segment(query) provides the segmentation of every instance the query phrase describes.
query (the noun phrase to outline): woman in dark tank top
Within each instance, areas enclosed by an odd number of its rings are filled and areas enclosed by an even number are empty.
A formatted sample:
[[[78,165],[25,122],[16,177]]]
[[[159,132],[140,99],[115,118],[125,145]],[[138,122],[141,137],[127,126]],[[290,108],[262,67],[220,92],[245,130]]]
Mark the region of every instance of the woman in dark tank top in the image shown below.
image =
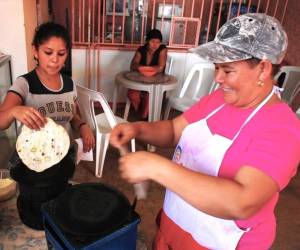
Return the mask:
[[[153,68],[156,72],[156,74],[164,72],[166,64],[167,56],[167,50],[166,46],[162,42],[162,35],[160,31],[156,29],[152,29],[147,35],[145,45],[138,48],[131,62],[131,70],[138,71],[139,66],[153,66]],[[147,92],[129,89],[128,92],[128,96],[133,106],[136,111],[140,111],[142,119],[146,119],[148,115],[149,107],[149,96]]]

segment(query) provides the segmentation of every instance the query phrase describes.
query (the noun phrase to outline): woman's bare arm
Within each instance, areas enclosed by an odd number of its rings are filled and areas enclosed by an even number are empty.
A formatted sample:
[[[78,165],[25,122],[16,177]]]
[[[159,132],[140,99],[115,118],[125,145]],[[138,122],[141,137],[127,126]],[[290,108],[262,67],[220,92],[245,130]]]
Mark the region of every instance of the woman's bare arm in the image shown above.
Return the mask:
[[[166,65],[167,59],[167,49],[165,48],[166,49],[162,49],[160,52],[159,57],[159,61],[158,66],[153,66],[153,68],[157,71],[155,72],[160,73],[164,71]]]
[[[248,218],[254,214],[278,191],[278,187],[276,183],[272,178],[256,168],[249,166],[243,166],[238,172],[233,180],[211,176],[192,171],[168,160],[164,163],[156,164],[152,163],[151,179],[168,188],[179,195],[190,204],[198,209],[211,215],[227,219],[244,219]],[[145,162],[145,157],[143,157]]]
[[[131,183],[139,183],[150,179],[158,183],[176,193],[189,204],[203,212],[220,218],[237,220],[246,219],[253,215],[265,204],[270,200],[279,189],[276,182],[272,178],[261,171],[251,166],[243,166],[238,172],[233,180],[208,175],[193,171],[157,154],[143,151],[139,151],[124,156],[119,159],[119,167],[122,178]]]
[[[22,100],[19,96],[14,93],[10,92],[8,92],[3,102],[0,106],[0,129],[7,129],[15,119],[16,119],[27,126],[28,127],[34,129],[38,129],[44,126],[44,125],[46,121],[45,117],[41,114],[35,109],[31,107],[25,106],[22,105]]]
[[[110,137],[110,143],[116,147],[119,147],[134,138],[138,139],[146,143],[157,146],[162,147],[171,147],[177,144],[178,141],[184,128],[188,124],[182,114],[176,118],[172,120],[168,120],[153,122],[145,122],[125,123],[117,125],[112,131]]]
[[[84,152],[88,152],[89,151],[95,147],[95,139],[94,134],[92,130],[89,126],[81,117],[79,107],[76,101],[75,102],[75,113],[71,121],[71,126],[72,124],[73,129],[78,130],[82,139],[83,143],[83,150]]]
[[[140,52],[138,51],[136,51],[134,56],[131,62],[131,63],[130,69],[133,71],[138,71],[138,67],[140,66],[141,56]]]

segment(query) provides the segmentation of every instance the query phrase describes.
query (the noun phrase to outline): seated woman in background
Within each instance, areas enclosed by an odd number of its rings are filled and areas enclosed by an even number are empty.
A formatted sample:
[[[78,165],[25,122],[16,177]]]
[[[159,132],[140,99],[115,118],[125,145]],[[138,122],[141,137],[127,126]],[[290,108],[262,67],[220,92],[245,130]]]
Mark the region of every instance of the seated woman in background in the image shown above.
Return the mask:
[[[139,66],[152,66],[156,73],[160,73],[164,72],[166,64],[167,56],[167,50],[166,46],[162,42],[162,35],[160,31],[156,29],[152,29],[147,35],[146,40],[146,44],[138,48],[131,62],[131,70],[138,71]],[[143,119],[147,118],[149,109],[149,94],[143,91],[133,90],[129,89],[128,92],[128,97],[133,105],[134,109],[137,111],[141,108],[141,114]]]

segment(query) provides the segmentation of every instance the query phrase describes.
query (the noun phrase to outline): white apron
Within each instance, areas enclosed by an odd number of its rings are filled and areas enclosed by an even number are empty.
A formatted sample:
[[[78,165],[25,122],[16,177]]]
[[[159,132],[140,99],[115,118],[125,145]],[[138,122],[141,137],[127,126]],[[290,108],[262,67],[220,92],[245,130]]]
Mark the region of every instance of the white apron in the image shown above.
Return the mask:
[[[272,91],[258,107],[253,111],[242,125],[232,140],[217,134],[212,134],[207,124],[207,120],[226,105],[224,104],[212,112],[205,118],[197,122],[188,125],[184,130],[175,151],[173,160],[177,161],[180,157],[180,163],[187,168],[199,172],[213,176],[217,176],[223,159],[226,152],[237,137],[242,129],[272,96],[274,92],[274,87]],[[191,234],[195,241],[200,245],[209,249],[218,250],[222,249],[227,250],[235,249],[242,235],[251,229],[242,230],[238,227],[233,220],[228,220],[215,217],[202,212],[189,204],[176,194],[167,188],[164,203],[164,211],[170,219],[185,231]]]

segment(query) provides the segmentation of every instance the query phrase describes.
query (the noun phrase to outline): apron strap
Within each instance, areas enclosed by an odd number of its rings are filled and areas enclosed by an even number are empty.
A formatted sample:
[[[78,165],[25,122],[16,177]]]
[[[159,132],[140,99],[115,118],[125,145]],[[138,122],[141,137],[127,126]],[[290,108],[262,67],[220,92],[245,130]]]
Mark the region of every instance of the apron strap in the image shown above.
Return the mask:
[[[232,140],[233,141],[237,138],[241,131],[244,127],[253,117],[271,98],[274,93],[276,93],[279,97],[280,99],[280,93],[281,89],[276,86],[273,86],[272,90],[268,96],[260,103],[248,117],[244,122],[237,133],[236,134]],[[225,103],[223,104],[214,110],[203,119],[207,120],[208,119],[224,107],[226,105]]]
[[[244,122],[240,128],[239,130],[234,137],[232,141],[233,141],[237,138],[241,131],[244,127],[254,116],[271,98],[274,92],[275,92],[275,88],[273,86],[272,90],[268,96],[262,101],[248,117]]]
[[[207,120],[208,119],[216,113],[225,106],[225,103],[223,104],[214,110],[203,119]]]

